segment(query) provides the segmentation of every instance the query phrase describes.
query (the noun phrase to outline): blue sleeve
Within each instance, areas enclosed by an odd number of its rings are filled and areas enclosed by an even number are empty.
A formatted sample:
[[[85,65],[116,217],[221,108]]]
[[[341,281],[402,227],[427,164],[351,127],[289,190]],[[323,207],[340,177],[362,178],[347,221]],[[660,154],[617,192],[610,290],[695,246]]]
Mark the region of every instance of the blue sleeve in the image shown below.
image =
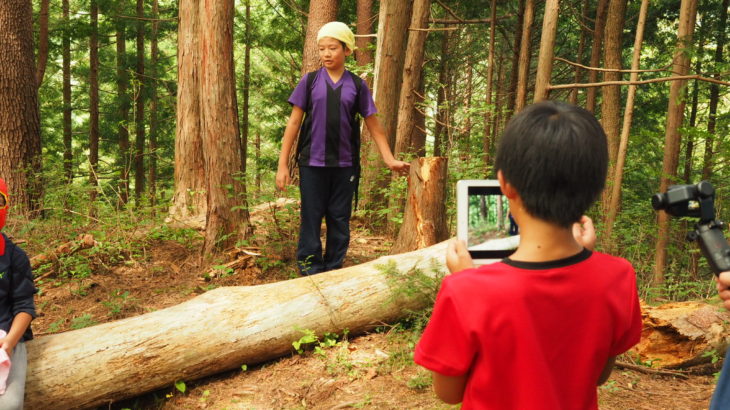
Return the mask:
[[[34,302],[34,294],[38,292],[34,284],[32,272],[29,259],[25,252],[17,246],[13,246],[11,257],[11,264],[10,268],[12,285],[12,313],[13,317],[21,312],[25,312],[35,318],[36,314]]]

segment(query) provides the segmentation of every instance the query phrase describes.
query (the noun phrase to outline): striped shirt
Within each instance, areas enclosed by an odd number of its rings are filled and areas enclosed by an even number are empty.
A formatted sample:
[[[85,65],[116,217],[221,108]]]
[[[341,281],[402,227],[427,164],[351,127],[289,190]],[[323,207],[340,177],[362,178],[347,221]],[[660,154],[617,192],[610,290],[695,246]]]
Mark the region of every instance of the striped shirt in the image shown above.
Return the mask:
[[[347,167],[355,165],[353,159],[359,146],[359,126],[355,116],[358,112],[364,119],[377,112],[370,90],[363,80],[358,94],[353,72],[346,70],[336,84],[332,80],[324,67],[317,71],[309,91],[306,74],[301,80],[290,96],[288,102],[301,108],[307,113],[300,132],[298,148],[300,165],[323,167]]]

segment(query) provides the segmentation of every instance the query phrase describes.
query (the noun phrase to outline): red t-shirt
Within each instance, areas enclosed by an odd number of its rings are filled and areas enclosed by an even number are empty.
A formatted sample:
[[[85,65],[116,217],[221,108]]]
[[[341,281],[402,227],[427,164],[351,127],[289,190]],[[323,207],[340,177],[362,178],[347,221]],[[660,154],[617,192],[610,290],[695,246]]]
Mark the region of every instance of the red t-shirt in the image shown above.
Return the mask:
[[[597,409],[597,381],[609,357],[623,353],[640,340],[642,324],[634,270],[627,260],[585,250],[575,256],[557,261],[534,263],[506,260],[457,273],[444,278],[431,318],[415,350],[415,363],[446,376],[468,375],[462,409]]]

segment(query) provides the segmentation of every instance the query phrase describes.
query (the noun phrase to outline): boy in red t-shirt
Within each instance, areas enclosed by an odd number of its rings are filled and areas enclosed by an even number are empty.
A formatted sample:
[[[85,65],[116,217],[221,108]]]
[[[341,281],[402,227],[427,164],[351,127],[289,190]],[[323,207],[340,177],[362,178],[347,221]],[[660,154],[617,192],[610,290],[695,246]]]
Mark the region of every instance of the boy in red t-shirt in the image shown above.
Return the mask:
[[[515,253],[500,262],[475,268],[463,243],[454,241],[447,252],[447,264],[451,272],[459,272],[444,278],[431,318],[415,350],[415,362],[433,371],[433,383],[436,394],[447,403],[463,403],[463,409],[597,409],[597,386],[607,381],[616,357],[639,341],[642,324],[634,270],[626,260],[592,251],[595,235],[591,220],[583,214],[603,190],[608,162],[606,136],[593,115],[584,109],[565,103],[546,101],[527,107],[509,122],[500,141],[496,162],[502,192],[509,200],[511,213],[520,229],[521,241]]]

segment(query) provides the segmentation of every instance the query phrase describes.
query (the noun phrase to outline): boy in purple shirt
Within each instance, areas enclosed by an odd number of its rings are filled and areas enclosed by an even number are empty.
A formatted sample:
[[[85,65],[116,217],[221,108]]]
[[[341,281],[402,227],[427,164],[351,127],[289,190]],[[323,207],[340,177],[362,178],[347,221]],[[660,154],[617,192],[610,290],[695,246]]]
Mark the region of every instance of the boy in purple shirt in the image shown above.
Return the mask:
[[[317,38],[322,68],[303,77],[288,100],[293,108],[284,134],[276,178],[277,188],[282,189],[290,182],[288,160],[296,135],[300,133],[297,148],[298,163],[300,168],[301,224],[297,255],[298,266],[303,276],[341,268],[349,243],[349,222],[352,210],[352,201],[359,176],[359,150],[360,140],[358,114],[362,115],[388,169],[402,173],[407,172],[409,164],[395,159],[388,144],[385,134],[375,115],[377,111],[369,89],[362,79],[345,69],[344,62],[354,48],[354,34],[343,22],[329,22],[319,30]],[[326,251],[323,257],[320,235],[322,217],[327,225]]]

